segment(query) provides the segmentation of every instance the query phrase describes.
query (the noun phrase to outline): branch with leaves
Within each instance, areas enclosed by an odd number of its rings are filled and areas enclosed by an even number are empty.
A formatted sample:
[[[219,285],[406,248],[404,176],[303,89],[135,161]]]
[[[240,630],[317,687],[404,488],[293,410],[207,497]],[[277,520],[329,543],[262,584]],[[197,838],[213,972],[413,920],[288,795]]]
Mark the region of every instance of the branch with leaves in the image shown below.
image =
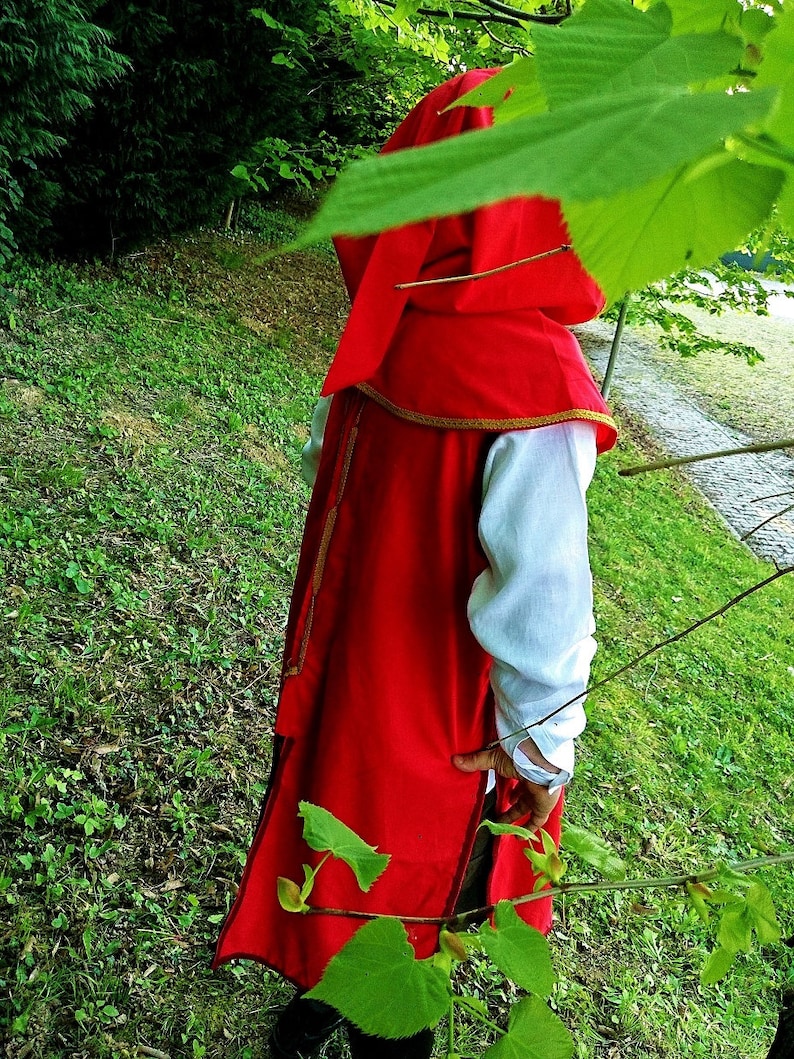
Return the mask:
[[[455,1016],[462,1009],[498,1036],[497,1043],[487,1050],[485,1056],[530,1054],[540,1058],[572,1054],[572,1041],[567,1028],[547,1004],[555,979],[547,939],[521,919],[515,907],[553,895],[592,893],[605,890],[678,889],[703,923],[709,926],[715,913],[720,917],[715,932],[717,943],[701,973],[701,984],[710,985],[724,977],[738,953],[780,941],[781,934],[769,890],[747,874],[769,866],[794,863],[794,851],[678,875],[655,878],[625,879],[625,865],[602,839],[581,828],[566,826],[561,846],[606,877],[602,881],[562,882],[568,867],[548,833],[537,835],[522,827],[483,822],[494,834],[509,836],[524,844],[524,852],[539,877],[533,893],[448,917],[415,917],[311,906],[308,902],[319,870],[331,855],[351,868],[362,890],[367,891],[387,868],[389,859],[323,808],[302,801],[299,808],[307,845],[323,857],[316,866],[304,865],[304,886],[287,879],[279,879],[279,901],[286,912],[308,915],[338,916],[368,921],[331,960],[319,984],[306,995],[331,1005],[366,1033],[387,1038],[405,1037],[437,1025],[445,1015],[449,1021],[449,1056],[455,1056]],[[507,1030],[492,1021],[480,999],[454,991],[452,970],[474,952],[484,954],[496,968],[528,993],[511,1009]],[[405,923],[440,926],[439,950],[433,957],[417,959],[408,940]],[[479,923],[477,933],[460,933],[462,928]],[[389,1005],[383,1005],[383,995],[391,997]]]
[[[711,5],[694,0],[636,6],[625,0],[591,0],[559,26],[533,25],[533,56],[517,60],[461,101],[461,105],[494,106],[494,128],[357,163],[343,173],[305,237],[307,242],[338,234],[358,235],[472,209],[519,195],[541,195],[560,199],[577,254],[611,300],[686,268],[708,266],[723,252],[734,249],[750,231],[777,225],[794,234],[794,90],[790,77],[790,57],[794,43],[794,9],[786,2],[749,7],[737,0]]]

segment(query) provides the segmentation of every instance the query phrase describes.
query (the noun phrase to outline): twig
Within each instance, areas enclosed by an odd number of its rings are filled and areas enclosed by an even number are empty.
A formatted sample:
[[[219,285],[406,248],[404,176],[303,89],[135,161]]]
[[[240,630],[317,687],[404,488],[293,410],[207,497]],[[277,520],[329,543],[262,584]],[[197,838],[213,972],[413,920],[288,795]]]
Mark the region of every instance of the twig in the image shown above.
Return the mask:
[[[515,906],[565,894],[648,889],[678,888],[690,883],[706,883],[718,878],[723,869],[719,867],[713,867],[699,872],[643,879],[593,881],[580,883],[563,883],[512,899],[510,903]],[[483,921],[495,911],[495,905],[489,904],[463,913],[437,917],[403,916],[392,914],[310,906],[304,914],[371,920],[383,918],[410,924],[445,926],[455,929]],[[757,858],[728,865],[729,870],[743,874],[779,864],[794,864],[794,851],[786,853]]]
[[[682,639],[717,617],[722,615],[739,602],[783,576],[794,571],[794,566],[787,566],[778,570],[767,578],[745,590],[711,613],[697,621],[678,633],[656,644],[639,655],[601,680],[591,685],[540,719],[487,745],[484,749],[492,749],[500,745],[501,741],[526,732],[545,723],[570,705],[609,683],[617,677],[630,670],[647,658],[663,648]]]
[[[567,13],[556,15],[545,15],[526,12],[495,0],[477,0],[486,10],[485,12],[474,10],[447,10],[421,7],[415,13],[427,17],[436,17],[483,22],[489,21],[521,28],[528,22],[557,25],[570,16],[570,5],[567,5]],[[397,6],[395,0],[381,0],[381,5],[393,9]]]
[[[753,503],[759,503],[767,500],[776,499],[794,494],[794,490],[788,489],[778,493],[754,498],[748,502]]]
[[[572,250],[571,244],[563,244],[556,248],[534,255],[482,272],[458,276],[442,277],[433,279],[395,284],[395,290],[402,290],[468,281],[475,281],[508,271],[523,265],[541,260],[562,253]]]
[[[526,48],[516,45],[514,45],[507,41],[501,39],[497,34],[492,31],[487,23],[483,22],[481,26],[486,35],[500,47],[507,51],[527,57],[531,55],[530,51]]]
[[[774,520],[786,514],[790,511],[794,510],[794,503],[771,515],[739,538],[743,541],[746,540],[755,533]]]
[[[643,472],[667,468],[695,462],[749,453],[759,453],[794,447],[794,437],[774,442],[760,443],[742,447],[714,451],[702,454],[660,460],[645,464],[623,469],[618,472],[620,476],[632,476]]]

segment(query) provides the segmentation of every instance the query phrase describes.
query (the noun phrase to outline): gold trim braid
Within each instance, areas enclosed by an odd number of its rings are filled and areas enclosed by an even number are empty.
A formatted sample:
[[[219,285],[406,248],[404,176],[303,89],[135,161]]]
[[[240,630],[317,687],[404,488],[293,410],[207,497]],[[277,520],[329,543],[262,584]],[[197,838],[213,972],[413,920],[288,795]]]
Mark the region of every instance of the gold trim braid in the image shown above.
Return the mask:
[[[313,624],[316,602],[322,583],[328,552],[336,523],[339,507],[347,482],[358,432],[358,425],[365,403],[362,399],[344,445],[341,468],[333,504],[327,511],[322,533],[318,547],[312,572],[310,601],[298,652],[297,662],[283,670],[282,684],[290,677],[299,675],[303,667]],[[340,438],[340,443],[345,439]]]
[[[358,383],[357,389],[393,414],[408,421],[422,425],[446,429],[475,429],[500,431],[526,429],[574,420],[586,420],[604,424],[618,430],[611,415],[587,409],[569,409],[562,412],[541,416],[498,419],[480,418],[456,418],[427,415],[403,408],[390,401],[366,383]]]

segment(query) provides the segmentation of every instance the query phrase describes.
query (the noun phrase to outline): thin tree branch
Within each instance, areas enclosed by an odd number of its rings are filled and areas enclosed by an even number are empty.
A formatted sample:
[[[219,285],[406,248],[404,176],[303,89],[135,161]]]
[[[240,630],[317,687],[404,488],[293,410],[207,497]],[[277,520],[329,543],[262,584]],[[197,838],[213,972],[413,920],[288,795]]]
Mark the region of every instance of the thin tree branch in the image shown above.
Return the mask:
[[[511,16],[523,22],[532,22],[556,25],[566,20],[571,14],[570,0],[566,1],[566,9],[564,13],[551,15],[532,13],[528,13],[505,3],[500,0],[477,0],[480,4],[490,10]]]
[[[749,503],[759,503],[767,500],[776,499],[784,496],[788,496],[794,494],[794,490],[787,489],[779,493],[753,498]]]
[[[780,517],[786,514],[794,509],[794,504],[792,504],[771,515],[746,533],[742,535],[741,540],[744,541],[746,540],[765,526]]]
[[[527,12],[496,0],[475,0],[487,11],[467,10],[448,10],[429,8],[418,8],[416,13],[425,17],[438,17],[450,19],[471,20],[481,22],[490,21],[522,28],[529,22],[553,25],[559,24],[570,16],[570,3],[566,5],[566,13],[547,15]],[[381,6],[396,8],[395,0],[381,0]]]
[[[751,453],[760,453],[794,447],[794,437],[773,442],[755,444],[748,446],[714,451],[702,454],[660,460],[628,468],[622,469],[618,472],[620,476],[631,476],[648,471],[663,469],[706,460]]]
[[[542,725],[572,704],[606,685],[619,676],[635,667],[641,662],[658,651],[684,638],[715,618],[724,614],[731,608],[741,601],[785,575],[794,572],[794,566],[787,566],[778,570],[767,578],[745,590],[708,615],[698,620],[683,630],[648,649],[604,678],[589,686],[583,691],[538,720],[503,737],[503,740],[528,732],[533,728]],[[484,749],[492,749],[500,745],[501,740],[497,740],[487,745]]]
[[[555,896],[606,891],[627,891],[643,889],[666,889],[683,887],[688,883],[705,883],[713,881],[719,877],[723,869],[718,866],[697,872],[664,877],[640,878],[619,881],[605,880],[577,883],[563,883],[512,899],[510,903],[516,906]],[[304,915],[321,915],[365,920],[384,919],[396,920],[406,924],[418,924],[447,927],[457,929],[486,920],[494,911],[496,905],[490,904],[463,913],[439,917],[403,916],[392,914],[310,906]],[[794,864],[794,851],[762,857],[727,865],[731,871],[743,874],[780,864]]]
[[[528,49],[501,39],[497,34],[492,31],[486,22],[482,22],[481,27],[485,34],[500,47],[515,54],[521,55],[527,57],[532,54]]]
[[[464,275],[438,278],[421,281],[417,281],[395,284],[395,290],[403,290],[468,281],[473,281],[485,278],[508,271],[523,265],[545,259],[560,253],[568,252],[572,248],[570,244],[563,244],[556,248],[534,255],[482,272]]]
[[[483,22],[486,18],[488,21],[517,28],[524,28],[525,23],[510,16],[499,14],[493,14],[480,11],[459,10],[451,11],[440,9],[422,7],[417,9],[416,14],[426,17],[472,21],[479,23],[483,29],[487,31]],[[396,3],[391,0],[381,0],[380,7],[388,7],[393,11],[396,7]]]

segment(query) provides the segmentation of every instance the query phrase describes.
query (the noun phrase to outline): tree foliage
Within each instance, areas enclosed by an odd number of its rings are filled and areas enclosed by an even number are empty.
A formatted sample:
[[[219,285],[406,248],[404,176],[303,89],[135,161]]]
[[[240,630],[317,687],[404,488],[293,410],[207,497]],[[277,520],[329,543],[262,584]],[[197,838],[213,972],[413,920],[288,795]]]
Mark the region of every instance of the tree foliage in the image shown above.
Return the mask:
[[[107,249],[159,233],[178,230],[217,215],[223,202],[233,196],[236,186],[230,171],[254,141],[265,132],[295,139],[315,134],[328,122],[332,105],[326,85],[329,70],[295,67],[285,76],[285,67],[273,61],[284,49],[284,30],[252,17],[249,3],[239,0],[222,0],[209,6],[190,0],[179,0],[164,7],[153,0],[107,0],[94,15],[131,61],[132,69],[120,82],[103,88],[95,97],[93,110],[76,123],[62,156],[47,167],[47,176],[61,187],[61,201],[52,219],[59,239],[71,245],[83,243]],[[309,23],[320,4],[299,5],[291,0],[282,0],[271,7],[286,18]]]
[[[794,8],[789,0],[749,7],[738,0],[661,0],[634,5],[628,0],[591,0],[560,26],[534,25],[530,31],[534,55],[521,58],[460,102],[495,107],[495,127],[418,149],[356,163],[339,181],[310,235],[361,234],[433,216],[454,213],[519,194],[541,194],[561,199],[576,249],[612,300],[685,267],[709,264],[722,252],[734,248],[750,230],[772,221],[774,208],[783,227],[794,231]]]
[[[0,264],[10,256],[16,245],[11,228],[12,216],[21,209],[25,186],[43,159],[56,153],[66,144],[65,133],[77,117],[91,106],[92,97],[100,85],[120,76],[126,66],[110,44],[110,34],[88,20],[97,4],[68,0],[8,0],[0,10],[0,83],[4,104],[0,113]],[[45,209],[55,190],[47,180],[39,180],[37,191]]]
[[[404,52],[406,62],[394,62],[392,41],[343,16],[330,0],[277,0],[255,11],[247,0],[222,0],[209,6],[190,0],[159,4],[152,0],[48,0],[42,4],[13,0],[0,18],[4,84],[13,103],[0,120],[0,164],[8,221],[23,249],[44,245],[112,251],[156,234],[172,232],[217,216],[242,186],[231,172],[238,163],[248,162],[270,185],[302,175],[308,180],[332,175],[350,145],[379,143],[414,98],[438,77],[429,60]]]
[[[292,913],[354,915],[368,920],[330,960],[319,982],[306,996],[326,1003],[367,1034],[396,1040],[436,1026],[446,1014],[449,1027],[449,1059],[456,1056],[455,1011],[461,1008],[498,1036],[484,1054],[489,1059],[570,1059],[575,1049],[570,1032],[548,1004],[556,980],[547,939],[521,919],[515,906],[552,894],[579,894],[601,890],[675,890],[706,927],[716,928],[716,944],[701,973],[701,984],[711,986],[727,974],[739,953],[780,942],[781,933],[770,893],[762,883],[747,873],[760,867],[794,862],[794,851],[733,865],[721,864],[702,872],[645,879],[625,879],[624,865],[603,839],[580,828],[567,828],[563,835],[563,848],[596,869],[607,881],[561,883],[567,867],[550,836],[541,829],[539,836],[520,826],[483,822],[493,832],[524,844],[523,851],[540,875],[534,892],[492,906],[422,921],[440,926],[439,951],[432,957],[417,959],[399,916],[314,907],[308,903],[316,878],[328,856],[342,857],[359,878],[359,869],[366,864],[368,878],[387,870],[388,857],[376,852],[325,809],[307,802],[300,803],[304,837],[311,849],[327,855],[314,869],[304,864],[305,886],[286,879],[278,879],[281,907]],[[474,952],[484,954],[496,970],[528,993],[510,1008],[507,1030],[490,1021],[480,998],[457,991],[451,972]],[[480,923],[477,933],[461,932],[465,926]],[[544,852],[535,849],[540,836]]]

